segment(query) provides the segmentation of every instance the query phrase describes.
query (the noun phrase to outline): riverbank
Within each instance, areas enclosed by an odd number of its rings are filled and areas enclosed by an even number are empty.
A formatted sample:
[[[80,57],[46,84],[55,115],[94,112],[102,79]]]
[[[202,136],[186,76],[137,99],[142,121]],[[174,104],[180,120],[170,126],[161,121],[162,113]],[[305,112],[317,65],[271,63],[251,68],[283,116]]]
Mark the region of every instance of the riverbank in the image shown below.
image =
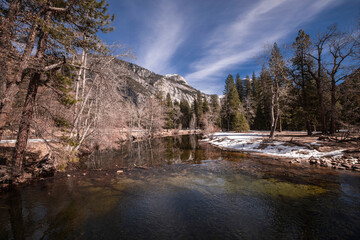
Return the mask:
[[[273,140],[268,139],[269,132],[251,131],[244,133],[220,132],[209,135],[203,141],[207,142],[224,150],[246,152],[276,157],[285,159],[292,163],[297,164],[306,163],[318,165],[322,167],[330,167],[341,170],[349,170],[360,171],[360,159],[359,143],[355,141],[341,141],[340,136],[338,142],[336,137],[332,138],[316,134],[312,136],[307,136],[305,132],[285,132],[277,133]]]
[[[43,178],[48,176],[52,176],[55,172],[65,172],[77,169],[80,157],[86,157],[94,151],[94,148],[83,146],[75,157],[62,154],[64,146],[58,142],[50,140],[46,142],[42,139],[29,139],[25,159],[23,163],[23,175],[18,177],[17,179],[11,179],[9,163],[11,160],[16,141],[17,140],[11,139],[0,140],[0,190],[6,188],[11,184],[24,183]],[[108,138],[106,143],[96,149],[97,150],[115,149],[119,148],[120,144],[125,143],[129,141],[136,142],[151,138],[160,138],[165,137],[198,134],[202,134],[203,130],[181,130],[176,129],[172,130],[166,130],[156,133],[152,136],[145,136],[142,131],[133,131],[131,134],[123,132],[121,137],[117,136],[115,141],[114,136]],[[105,132],[104,136],[111,134],[106,132]]]
[[[42,179],[46,177],[53,176],[56,171],[56,165],[55,160],[48,148],[44,142],[39,141],[37,142],[30,142],[28,149],[25,154],[25,158],[23,164],[23,171],[22,175],[14,179],[11,176],[11,170],[9,165],[14,149],[13,143],[0,144],[0,191],[7,188],[12,184],[20,184],[30,182],[36,179]]]

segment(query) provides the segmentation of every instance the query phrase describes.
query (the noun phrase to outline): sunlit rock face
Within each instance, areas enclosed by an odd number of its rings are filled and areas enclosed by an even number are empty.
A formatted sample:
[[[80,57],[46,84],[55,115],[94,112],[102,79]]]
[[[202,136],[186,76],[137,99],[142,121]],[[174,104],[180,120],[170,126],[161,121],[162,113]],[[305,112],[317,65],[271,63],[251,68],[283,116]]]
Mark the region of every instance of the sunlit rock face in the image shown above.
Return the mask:
[[[157,74],[137,65],[121,60],[115,60],[112,67],[116,70],[117,77],[119,81],[119,85],[118,89],[120,93],[125,99],[133,102],[136,104],[140,104],[146,102],[151,97],[158,96],[160,93],[164,98],[169,93],[173,101],[178,101],[179,103],[181,99],[186,99],[191,105],[196,97],[197,90],[189,85],[183,77],[177,74],[171,74],[163,75]],[[204,96],[209,97],[208,95],[203,94]]]

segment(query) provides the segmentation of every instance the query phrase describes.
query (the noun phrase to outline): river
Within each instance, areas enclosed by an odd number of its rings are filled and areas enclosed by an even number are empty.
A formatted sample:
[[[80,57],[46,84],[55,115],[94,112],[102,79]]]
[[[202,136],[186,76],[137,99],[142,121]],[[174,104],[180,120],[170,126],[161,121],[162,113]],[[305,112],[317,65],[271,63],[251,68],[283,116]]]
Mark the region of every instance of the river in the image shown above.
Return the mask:
[[[199,141],[197,136],[183,136],[159,139],[123,145],[119,150],[99,152],[81,162],[81,170],[65,174],[58,174],[52,178],[20,187],[11,192],[0,195],[0,239],[357,239],[360,235],[360,174],[306,165],[295,165],[282,160],[245,154],[222,151]],[[116,171],[123,169],[123,173]]]

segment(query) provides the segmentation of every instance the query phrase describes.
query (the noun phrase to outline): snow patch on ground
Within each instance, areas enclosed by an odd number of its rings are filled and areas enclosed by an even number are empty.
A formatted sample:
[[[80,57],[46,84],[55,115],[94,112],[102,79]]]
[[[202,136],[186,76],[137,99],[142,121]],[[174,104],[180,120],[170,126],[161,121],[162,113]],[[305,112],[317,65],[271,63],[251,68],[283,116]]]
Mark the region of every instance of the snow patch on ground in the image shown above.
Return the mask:
[[[36,139],[28,139],[28,143],[43,142],[49,142],[53,140]],[[7,143],[16,143],[16,140],[0,140],[0,144]]]
[[[324,156],[330,157],[331,156],[336,158],[343,156],[343,151],[339,150],[328,152],[321,152],[315,149],[312,150],[302,146],[292,146],[285,142],[278,141],[274,141],[270,142],[263,141],[263,139],[268,137],[268,135],[261,132],[239,133],[217,132],[210,138],[202,140],[205,141],[216,146],[244,151],[262,153],[276,156],[294,158],[307,158],[312,157],[317,158],[326,157]],[[314,143],[311,145],[321,145],[318,143]]]

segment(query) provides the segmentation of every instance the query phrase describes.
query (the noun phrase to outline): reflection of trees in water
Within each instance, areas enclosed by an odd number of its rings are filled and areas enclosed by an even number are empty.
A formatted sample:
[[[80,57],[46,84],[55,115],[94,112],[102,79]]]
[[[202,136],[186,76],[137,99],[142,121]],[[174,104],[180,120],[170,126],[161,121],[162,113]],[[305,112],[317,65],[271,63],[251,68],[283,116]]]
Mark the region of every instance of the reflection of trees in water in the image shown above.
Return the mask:
[[[120,146],[118,150],[114,151],[104,151],[93,154],[85,163],[86,167],[92,169],[99,169],[128,168],[139,166],[147,166],[147,167],[186,162],[193,163],[199,163],[203,160],[210,159],[218,159],[211,155],[219,152],[209,145],[205,147],[199,145],[198,136],[194,135],[187,135],[183,136],[169,137],[163,138],[159,138],[137,142],[129,142]]]
[[[13,236],[13,239],[17,240],[20,239],[25,239],[24,232],[24,222],[22,213],[23,211],[23,207],[22,198],[21,194],[18,189],[14,189],[11,195],[8,200],[8,204],[10,219],[11,228]]]

